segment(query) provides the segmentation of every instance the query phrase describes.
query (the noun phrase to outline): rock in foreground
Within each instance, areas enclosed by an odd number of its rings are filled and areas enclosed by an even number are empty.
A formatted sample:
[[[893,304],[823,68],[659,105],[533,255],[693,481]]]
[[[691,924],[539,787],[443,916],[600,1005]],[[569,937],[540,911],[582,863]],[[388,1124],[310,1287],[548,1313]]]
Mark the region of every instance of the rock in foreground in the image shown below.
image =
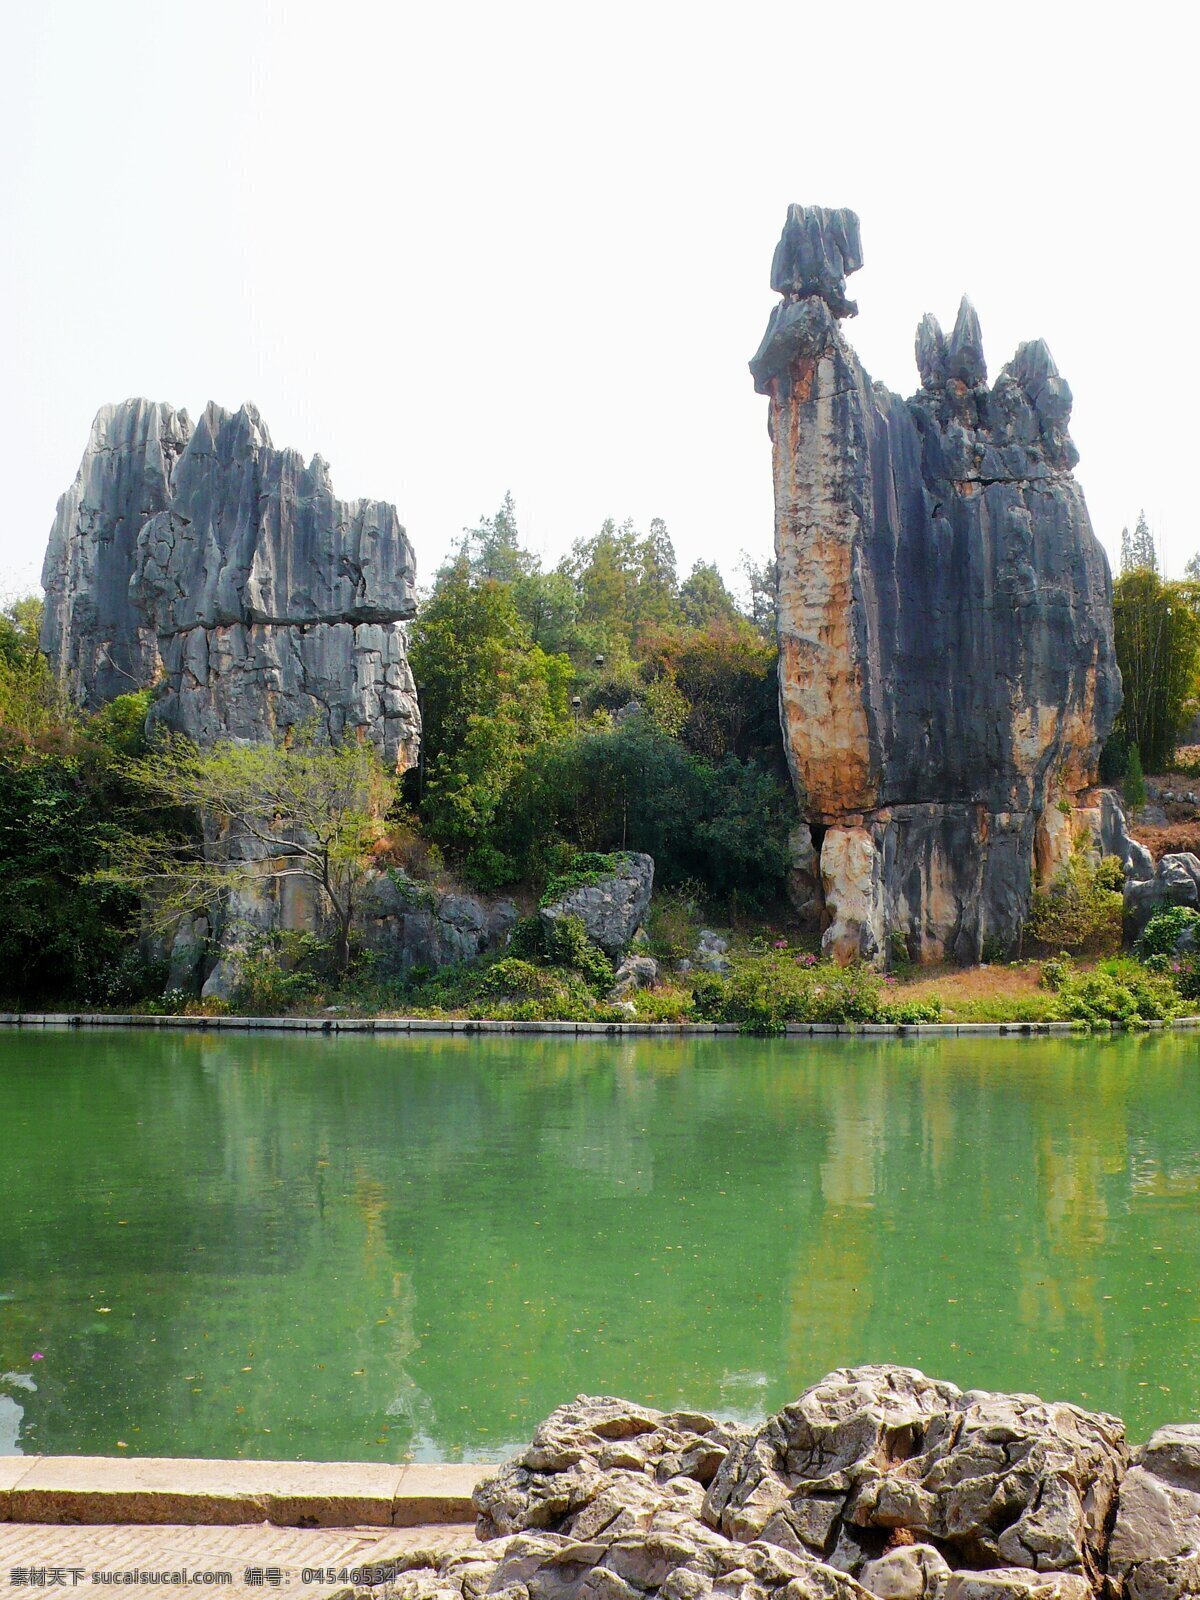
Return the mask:
[[[529,1447],[476,1490],[478,1546],[446,1556],[414,1553],[400,1562],[394,1587],[401,1600],[470,1600],[503,1593],[515,1600],[710,1600],[1054,1600],[1178,1599],[1196,1594],[1200,1543],[1200,1426],[1162,1429],[1130,1464],[1119,1419],[1027,1395],[964,1391],[909,1368],[870,1366],[833,1372],[754,1431],[694,1413],[664,1413],[612,1398],[580,1397],[547,1417]]]

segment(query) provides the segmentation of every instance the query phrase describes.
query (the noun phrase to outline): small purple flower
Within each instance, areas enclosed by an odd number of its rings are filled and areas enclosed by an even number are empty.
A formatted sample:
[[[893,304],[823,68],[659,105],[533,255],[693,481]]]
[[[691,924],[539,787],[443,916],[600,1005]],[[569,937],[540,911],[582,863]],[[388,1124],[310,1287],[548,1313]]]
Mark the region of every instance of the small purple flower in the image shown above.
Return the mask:
[[[33,1352],[31,1359],[34,1361],[40,1361],[44,1359],[42,1352]]]
[[[787,939],[777,939],[774,944],[774,948],[777,950],[783,950],[787,948]]]

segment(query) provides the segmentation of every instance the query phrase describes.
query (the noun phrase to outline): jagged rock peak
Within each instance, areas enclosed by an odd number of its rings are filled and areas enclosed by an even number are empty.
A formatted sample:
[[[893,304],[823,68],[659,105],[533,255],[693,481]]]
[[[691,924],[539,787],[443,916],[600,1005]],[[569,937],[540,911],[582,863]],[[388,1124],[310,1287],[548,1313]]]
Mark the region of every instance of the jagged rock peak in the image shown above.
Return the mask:
[[[947,376],[972,387],[986,384],[987,372],[979,318],[968,297],[964,295],[961,301],[954,328],[946,346],[945,367]]]
[[[307,467],[298,451],[277,448],[257,407],[247,403],[234,412],[210,402],[193,428],[185,412],[140,398],[99,410],[73,486],[60,500],[42,574],[47,596],[42,643],[70,697],[92,709],[129,690],[158,686],[151,718],[207,743],[222,737],[256,740],[318,715],[334,738],[364,735],[401,766],[414,760],[419,721],[401,624],[415,613],[415,557],[394,506],[375,500],[340,501],[334,495],[327,464],[317,455]]]
[[[857,304],[846,297],[846,276],[861,268],[863,261],[858,215],[850,209],[791,204],[772,263],[771,287],[781,294],[798,297],[820,296],[837,317],[857,315]]]
[[[915,356],[923,387],[931,389],[940,389],[945,384],[945,337],[938,319],[931,313],[926,313],[919,322],[915,339]]]

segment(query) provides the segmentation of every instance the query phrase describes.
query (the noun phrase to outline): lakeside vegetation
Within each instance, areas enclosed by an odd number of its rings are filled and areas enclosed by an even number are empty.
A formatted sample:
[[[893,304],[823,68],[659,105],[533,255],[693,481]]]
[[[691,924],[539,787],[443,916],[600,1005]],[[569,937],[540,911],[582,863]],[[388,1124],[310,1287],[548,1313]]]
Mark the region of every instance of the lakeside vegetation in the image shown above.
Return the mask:
[[[645,533],[610,521],[550,570],[522,545],[510,496],[439,571],[412,627],[411,655],[425,722],[420,764],[399,780],[364,746],[329,752],[311,730],[295,730],[287,745],[197,751],[180,739],[145,740],[150,691],[123,696],[90,716],[67,706],[37,646],[40,601],[21,599],[0,614],[0,945],[10,1005],[58,1003],[100,1009],[393,1012],[521,1019],[725,1021],[762,1033],[801,1021],[1155,1021],[1194,1009],[1200,990],[1194,956],[1146,944],[1121,956],[1121,869],[1077,853],[1055,884],[1036,893],[1018,959],[963,972],[911,970],[897,951],[886,976],[821,960],[817,936],[800,931],[787,900],[788,832],[796,819],[779,736],[773,569],[743,560],[741,598],[704,562],[680,581],[669,533],[658,520]],[[1143,770],[1169,771],[1181,729],[1194,710],[1200,647],[1200,581],[1165,582],[1140,526],[1115,587],[1114,619],[1126,704],[1102,762],[1132,804],[1145,797]],[[252,937],[237,990],[223,1003],[165,989],[168,971],[157,931],[229,893],[248,864],[218,842],[249,834],[267,847],[316,840],[279,870],[311,881],[334,929],[332,936],[278,932]],[[388,871],[415,903],[456,887],[513,897],[522,915],[503,951],[469,966],[397,972],[354,943],[354,913],[365,872]],[[639,850],[655,858],[656,890],[642,953],[659,963],[658,982],[610,999],[615,966],[568,920],[549,935],[536,918],[539,903],[594,877],[608,853]],[[718,933],[729,954],[710,971],[693,961],[702,930]]]

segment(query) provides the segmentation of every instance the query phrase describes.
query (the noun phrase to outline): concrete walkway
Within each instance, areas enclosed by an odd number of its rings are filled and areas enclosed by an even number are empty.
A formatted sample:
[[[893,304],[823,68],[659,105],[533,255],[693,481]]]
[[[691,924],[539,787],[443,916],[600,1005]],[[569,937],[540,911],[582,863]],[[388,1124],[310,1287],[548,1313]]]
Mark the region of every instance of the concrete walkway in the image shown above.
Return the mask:
[[[58,1456],[30,1457],[0,1457],[0,1529],[5,1523],[229,1525],[266,1522],[282,1527],[405,1527],[473,1521],[472,1489],[490,1469],[474,1464],[424,1465]]]
[[[441,1550],[473,1542],[473,1526],[446,1524],[401,1528],[378,1527],[298,1529],[270,1525],[196,1526],[138,1524],[67,1526],[0,1522],[0,1596],[29,1600],[48,1591],[62,1595],[74,1588],[129,1597],[192,1589],[216,1600],[306,1596],[308,1600],[328,1600],[364,1576],[356,1571],[420,1549]]]

